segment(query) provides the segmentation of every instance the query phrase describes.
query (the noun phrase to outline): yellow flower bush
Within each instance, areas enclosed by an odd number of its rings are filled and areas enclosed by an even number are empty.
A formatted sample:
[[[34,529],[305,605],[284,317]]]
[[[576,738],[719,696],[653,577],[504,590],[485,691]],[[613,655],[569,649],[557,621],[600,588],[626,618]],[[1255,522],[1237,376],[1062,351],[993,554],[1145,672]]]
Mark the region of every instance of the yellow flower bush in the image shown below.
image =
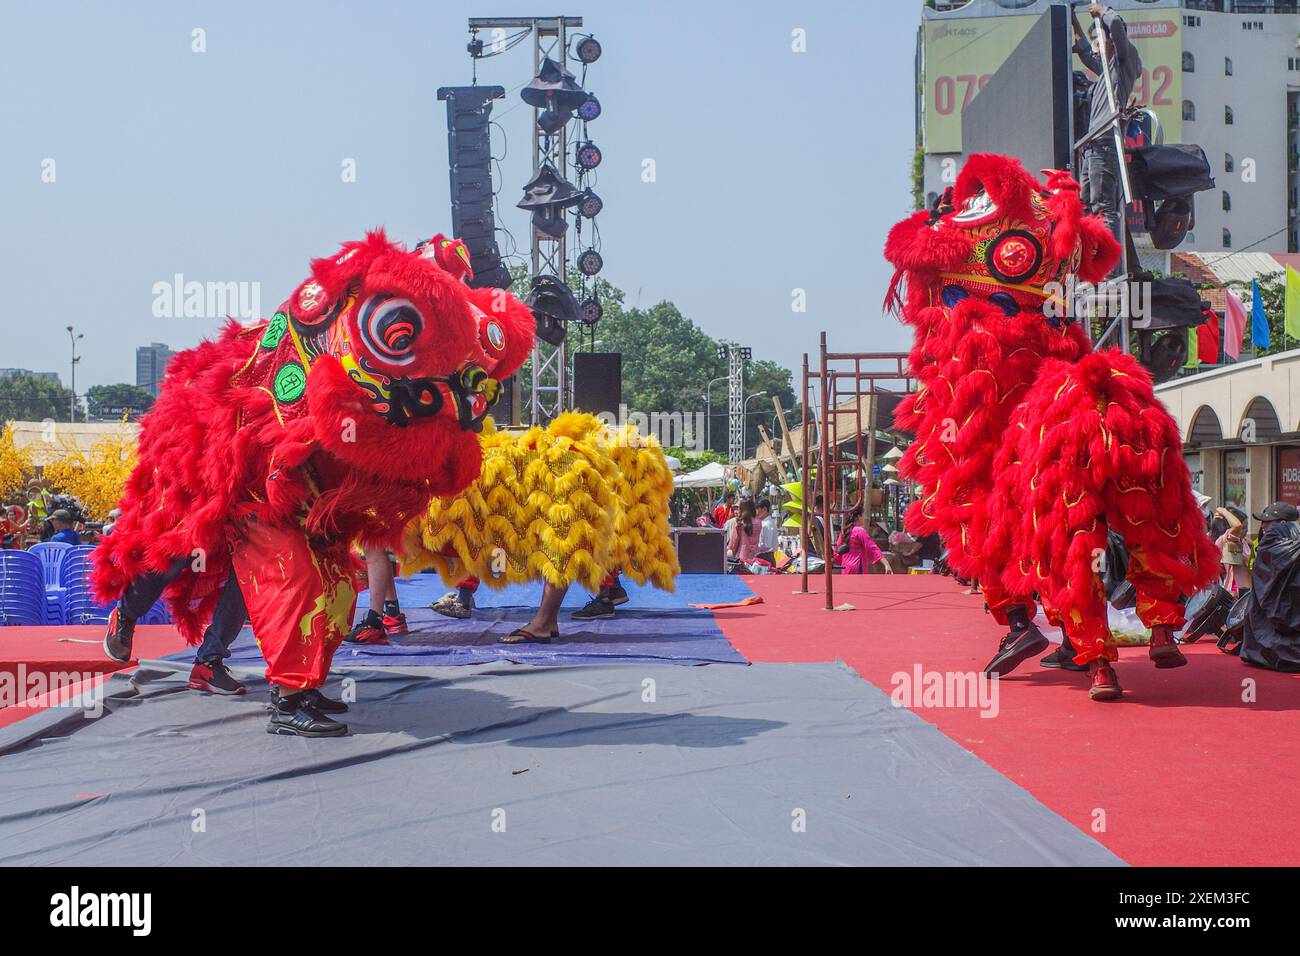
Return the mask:
[[[74,496],[79,500],[92,520],[104,520],[121,498],[125,484],[136,462],[136,441],[134,435],[124,426],[118,433],[105,436],[96,442],[87,453],[65,439],[61,440],[65,454],[45,467],[43,474],[56,492]]]
[[[12,423],[5,423],[0,431],[0,499],[22,491],[34,472],[34,467],[29,455],[17,448],[14,440]]]

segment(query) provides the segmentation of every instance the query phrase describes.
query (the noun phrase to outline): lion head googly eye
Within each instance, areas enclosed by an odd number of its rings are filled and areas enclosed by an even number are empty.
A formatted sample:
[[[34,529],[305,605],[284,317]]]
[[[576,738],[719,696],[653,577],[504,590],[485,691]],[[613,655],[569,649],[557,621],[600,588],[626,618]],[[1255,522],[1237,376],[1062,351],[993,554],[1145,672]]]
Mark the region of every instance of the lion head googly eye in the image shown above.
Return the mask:
[[[414,345],[424,326],[424,320],[418,308],[408,300],[379,294],[367,299],[358,318],[358,326],[363,342],[377,360],[392,365],[407,365],[414,359]]]

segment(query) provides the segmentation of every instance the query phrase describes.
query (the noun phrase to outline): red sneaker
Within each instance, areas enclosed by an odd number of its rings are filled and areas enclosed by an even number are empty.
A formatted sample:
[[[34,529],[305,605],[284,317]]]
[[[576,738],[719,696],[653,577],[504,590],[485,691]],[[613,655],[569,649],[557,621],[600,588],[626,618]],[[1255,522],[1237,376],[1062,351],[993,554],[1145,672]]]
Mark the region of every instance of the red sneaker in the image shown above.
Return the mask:
[[[1107,663],[1103,661],[1092,672],[1092,684],[1088,694],[1092,700],[1115,700],[1120,698],[1123,692],[1113,668]]]
[[[1149,656],[1158,669],[1176,668],[1187,664],[1187,659],[1181,652],[1174,640],[1172,628],[1166,625],[1157,625],[1152,628],[1152,634],[1149,649]]]
[[[388,643],[383,624],[375,624],[367,617],[359,621],[345,637],[344,641],[348,643],[384,645]]]
[[[383,629],[387,636],[399,636],[408,633],[407,621],[404,613],[400,612],[396,615],[392,616],[386,614],[382,617]]]
[[[221,660],[210,662],[197,662],[193,668],[188,683],[188,688],[225,696],[241,695],[246,692],[245,686],[237,680]]]

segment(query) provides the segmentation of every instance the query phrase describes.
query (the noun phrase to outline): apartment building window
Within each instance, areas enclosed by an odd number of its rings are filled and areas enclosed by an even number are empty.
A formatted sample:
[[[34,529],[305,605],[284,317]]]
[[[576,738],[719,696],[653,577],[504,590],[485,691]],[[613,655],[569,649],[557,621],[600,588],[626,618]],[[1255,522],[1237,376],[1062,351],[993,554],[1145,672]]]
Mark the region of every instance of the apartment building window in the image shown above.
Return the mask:
[[[1223,248],[1228,249],[1232,247],[1232,241],[1230,229],[1224,228],[1222,231],[1222,242]]]
[[[1188,27],[1199,27],[1201,24],[1201,20],[1199,16],[1191,15],[1183,15],[1183,24]]]
[[[1234,125],[1234,113],[1231,107],[1225,105],[1224,112],[1224,121],[1225,125]]]
[[[1182,72],[1195,72],[1195,61],[1193,53],[1186,51],[1182,52]]]
[[[1232,173],[1235,169],[1235,164],[1234,159],[1231,154],[1225,153],[1224,164],[1224,173]]]
[[[1233,76],[1233,65],[1231,59],[1225,56],[1224,65],[1224,72],[1225,76]]]
[[[1225,189],[1222,193],[1222,207],[1223,211],[1231,211],[1232,204],[1230,195]]]
[[[1184,100],[1182,107],[1182,117],[1184,121],[1194,121],[1196,117],[1195,114],[1195,107],[1193,102],[1189,100]]]

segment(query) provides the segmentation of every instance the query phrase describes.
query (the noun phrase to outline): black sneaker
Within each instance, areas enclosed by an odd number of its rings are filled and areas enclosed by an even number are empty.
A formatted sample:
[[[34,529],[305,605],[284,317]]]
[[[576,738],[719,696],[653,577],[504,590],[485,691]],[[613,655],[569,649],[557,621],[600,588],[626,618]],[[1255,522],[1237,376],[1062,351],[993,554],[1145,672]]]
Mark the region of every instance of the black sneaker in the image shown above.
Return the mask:
[[[592,598],[590,602],[579,610],[572,612],[571,618],[576,620],[612,619],[615,615],[614,605],[606,598],[602,596],[597,596]]]
[[[303,696],[307,697],[316,709],[325,714],[339,714],[348,712],[349,705],[341,700],[335,700],[328,697],[317,687],[303,692]]]
[[[103,644],[104,651],[109,658],[122,663],[130,662],[132,652],[134,628],[136,624],[135,620],[122,614],[120,606],[113,609],[107,622],[108,628]]]
[[[1088,670],[1087,666],[1075,663],[1074,658],[1077,652],[1066,636],[1061,645],[1049,654],[1040,659],[1039,663],[1042,667],[1081,672]]]
[[[621,584],[616,584],[612,587],[603,589],[601,594],[612,606],[616,607],[625,604],[630,600],[627,592]]]
[[[318,709],[308,693],[303,692],[284,696],[274,695],[267,732],[271,734],[314,738],[345,736],[348,732],[347,725],[332,719]]]
[[[237,680],[221,660],[195,662],[188,683],[188,688],[220,695],[240,695],[246,692],[245,686]]]
[[[1030,657],[1041,653],[1049,647],[1050,643],[1034,624],[1030,623],[1027,627],[1012,630],[1005,636],[1000,644],[998,652],[985,668],[984,673],[989,676],[1005,676]]]

